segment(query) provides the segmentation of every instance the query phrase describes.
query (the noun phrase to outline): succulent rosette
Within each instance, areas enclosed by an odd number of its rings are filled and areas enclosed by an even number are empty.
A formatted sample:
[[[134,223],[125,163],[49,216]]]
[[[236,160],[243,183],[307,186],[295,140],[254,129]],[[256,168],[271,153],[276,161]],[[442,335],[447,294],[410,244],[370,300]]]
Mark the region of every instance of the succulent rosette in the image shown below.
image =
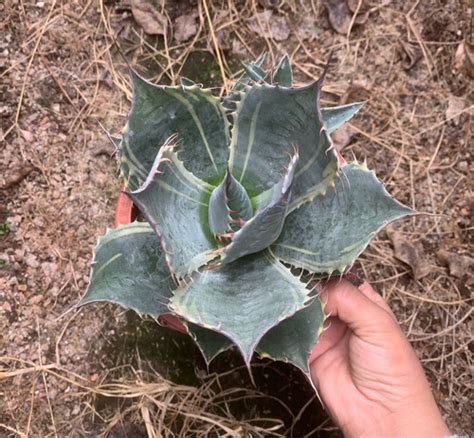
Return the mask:
[[[255,351],[262,356],[289,362],[307,372],[309,352],[322,331],[324,319],[323,306],[311,282],[302,281],[314,275],[341,275],[351,266],[378,230],[391,221],[414,213],[390,196],[372,171],[359,162],[345,162],[332,145],[330,134],[352,117],[364,104],[358,103],[321,109],[320,100],[323,78],[307,86],[293,88],[291,66],[286,55],[271,74],[262,69],[263,57],[245,66],[245,74],[224,98],[216,97],[207,89],[184,78],[180,86],[164,86],[152,84],[133,72],[133,104],[121,138],[114,140],[118,146],[120,166],[127,193],[146,220],[110,229],[99,240],[95,250],[90,285],[80,304],[107,300],[153,318],[172,313],[181,319],[208,362],[225,349],[236,345],[248,366]]]

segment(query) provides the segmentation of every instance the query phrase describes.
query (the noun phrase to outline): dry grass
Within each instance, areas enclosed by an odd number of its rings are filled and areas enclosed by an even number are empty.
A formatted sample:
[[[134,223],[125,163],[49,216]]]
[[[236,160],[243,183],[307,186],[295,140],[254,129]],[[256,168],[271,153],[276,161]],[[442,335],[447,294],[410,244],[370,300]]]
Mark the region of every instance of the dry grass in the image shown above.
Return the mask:
[[[10,364],[11,371],[0,369],[0,382],[22,376],[31,382],[31,393],[29,415],[26,425],[15,426],[1,423],[0,427],[21,437],[31,436],[31,421],[51,422],[52,432],[41,436],[63,436],[71,430],[70,422],[57,422],[48,397],[49,411],[49,418],[34,417],[35,403],[35,389],[43,382],[47,393],[47,381],[62,380],[77,391],[64,394],[61,401],[65,403],[80,399],[85,408],[72,419],[74,437],[90,433],[90,423],[105,425],[100,432],[101,436],[108,436],[112,433],[123,433],[127,436],[136,433],[144,434],[145,430],[148,437],[205,437],[212,436],[231,437],[252,436],[256,437],[271,436],[282,436],[283,424],[280,420],[260,418],[253,421],[242,422],[234,418],[228,405],[238,400],[262,398],[266,395],[257,392],[238,388],[218,391],[214,390],[221,376],[212,376],[200,388],[174,384],[156,373],[146,374],[129,367],[108,370],[107,381],[95,383],[56,364],[43,365],[10,357],[0,357],[0,362]],[[98,412],[95,407],[99,398],[107,398],[110,406],[114,400],[118,402],[118,408]],[[114,380],[113,375],[119,376],[119,380]],[[83,429],[86,424],[89,430]],[[133,427],[137,424],[143,427]]]
[[[6,142],[18,142],[21,159],[32,162],[47,185],[53,185],[57,169],[23,139],[27,117],[34,109],[34,89],[46,76],[64,98],[60,117],[67,151],[85,151],[91,138],[79,134],[91,129],[99,137],[98,121],[110,129],[122,125],[131,96],[126,63],[137,66],[154,81],[177,84],[193,55],[211,53],[214,60],[209,66],[215,70],[213,82],[225,85],[214,92],[222,93],[240,73],[234,58],[255,59],[263,50],[268,52],[269,64],[274,65],[282,53],[289,52],[299,83],[317,79],[331,51],[335,59],[326,84],[323,104],[369,99],[361,115],[352,122],[353,139],[343,152],[346,157],[366,158],[398,199],[429,215],[419,216],[396,226],[406,239],[422,247],[430,269],[427,275],[415,281],[409,268],[396,259],[386,234],[376,239],[361,259],[359,268],[389,302],[422,361],[449,425],[458,433],[472,432],[472,422],[467,416],[472,389],[472,339],[472,277],[454,278],[435,256],[441,247],[460,254],[472,253],[472,190],[465,165],[472,156],[467,143],[472,134],[473,87],[468,78],[453,70],[454,53],[462,38],[469,33],[468,6],[463,1],[358,2],[372,11],[368,21],[360,27],[351,20],[352,31],[340,36],[328,27],[322,2],[282,1],[278,14],[288,21],[292,31],[288,40],[281,42],[261,33],[265,23],[248,24],[262,8],[256,0],[197,1],[198,32],[186,43],[175,43],[171,31],[163,38],[149,38],[134,23],[129,11],[119,3],[81,0],[72,7],[65,1],[49,0],[41,11],[31,2],[23,0],[16,4],[6,1],[3,27],[9,19],[18,24],[16,30],[22,37],[17,57],[0,74],[0,78],[11,78],[15,105],[0,135]],[[74,372],[74,365],[63,366],[60,360],[42,360],[41,348],[36,361],[7,356],[1,358],[0,382],[6,389],[29,385],[14,406],[24,405],[17,420],[5,410],[2,427],[12,436],[66,436],[72,431],[79,437],[83,426],[99,425],[96,434],[115,436],[118,427],[136,427],[139,433],[149,436],[206,436],[214,432],[221,436],[278,436],[282,426],[277,420],[241,422],[234,418],[226,404],[233,398],[262,396],[239,388],[216,392],[215,381],[200,388],[176,385],[157,375],[130,368],[98,373],[99,384]],[[71,293],[58,314],[71,305],[83,289],[82,277],[87,274],[87,267],[72,264],[66,255],[58,294]],[[66,382],[71,391],[62,395],[65,405],[77,403],[82,409],[66,420],[59,405],[49,401],[48,390],[60,381]],[[183,12],[163,1],[159,2],[172,30],[175,15]],[[464,106],[454,114],[445,115],[450,97],[463,98]],[[38,247],[61,248],[60,237],[47,235]],[[314,36],[302,30],[307,16],[318,16]],[[62,322],[55,333],[56,351],[66,330],[77,325]],[[50,54],[67,44],[71,59],[56,60]],[[116,400],[115,408],[96,409],[101,396]],[[102,224],[89,225],[88,234],[96,235]],[[117,183],[108,181],[107,188],[113,190]],[[31,356],[36,356],[36,347],[32,341]],[[45,218],[52,217],[45,206]]]

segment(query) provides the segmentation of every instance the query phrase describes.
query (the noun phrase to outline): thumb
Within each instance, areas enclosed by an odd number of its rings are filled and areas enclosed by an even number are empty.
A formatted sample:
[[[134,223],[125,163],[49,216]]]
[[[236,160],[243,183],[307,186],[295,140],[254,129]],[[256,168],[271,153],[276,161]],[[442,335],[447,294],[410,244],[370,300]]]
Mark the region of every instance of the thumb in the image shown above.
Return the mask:
[[[337,317],[346,324],[353,331],[356,336],[363,337],[367,335],[371,335],[380,334],[389,331],[393,331],[395,327],[400,331],[400,329],[388,307],[382,307],[373,302],[370,298],[356,287],[346,280],[330,283],[321,294],[321,299],[326,302],[325,309],[326,314]]]

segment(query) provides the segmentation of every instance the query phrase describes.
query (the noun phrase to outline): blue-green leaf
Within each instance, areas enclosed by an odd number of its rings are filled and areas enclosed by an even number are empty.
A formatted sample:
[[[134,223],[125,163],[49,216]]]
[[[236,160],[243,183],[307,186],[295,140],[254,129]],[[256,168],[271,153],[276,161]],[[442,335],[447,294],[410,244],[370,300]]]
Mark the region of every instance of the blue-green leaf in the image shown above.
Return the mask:
[[[329,134],[336,130],[353,117],[363,106],[366,102],[358,102],[334,107],[322,108],[322,116],[327,130]]]
[[[245,189],[232,175],[228,170],[224,179],[220,185],[213,190],[209,202],[209,225],[211,232],[215,235],[220,235],[231,231],[231,226],[232,220],[236,220],[240,219],[247,222],[253,215],[253,209],[251,201]]]
[[[299,279],[267,252],[261,253],[241,259],[238,263],[226,265],[219,269],[197,273],[188,285],[177,290],[172,298],[171,309],[188,321],[208,329],[217,331],[230,339],[240,349],[247,364],[249,364],[255,348],[260,340],[270,329],[302,308],[307,304],[309,291]]]
[[[146,223],[135,222],[128,225],[123,225],[116,229],[109,229],[105,235],[100,238],[94,252],[90,285],[86,293],[78,305],[101,301],[106,301],[118,304],[128,309],[132,309],[141,315],[145,314],[157,317],[163,314],[170,313],[168,306],[171,290],[175,287],[166,263],[165,256],[159,241],[150,225]]]
[[[233,87],[229,93],[223,98],[223,106],[229,111],[234,111],[236,107],[236,103],[240,100],[241,96],[241,92],[243,92],[252,79],[247,73],[244,73],[235,83]],[[263,53],[255,62],[246,64],[249,67],[253,69],[258,69],[263,72],[263,76],[266,76],[266,72],[261,68],[266,58],[266,53]],[[244,71],[246,70],[244,67]]]
[[[263,81],[266,75],[266,72],[260,66],[255,63],[242,63],[242,64],[247,75],[250,79],[256,82],[258,82]]]
[[[291,363],[306,373],[308,372],[308,357],[317,340],[322,332],[325,318],[321,301],[316,296],[311,303],[271,329],[263,337],[255,350],[260,356]],[[197,344],[208,364],[219,354],[234,346],[231,340],[220,333],[192,324],[188,323],[189,332]]]
[[[343,272],[366,247],[376,232],[391,221],[415,213],[409,208],[404,206],[390,196],[375,174],[362,165],[352,163],[342,166],[339,178],[334,188],[327,192],[325,196],[316,198],[311,202],[305,204],[287,216],[282,233],[271,249],[276,257],[292,265],[317,273]]]
[[[204,328],[198,325],[187,322],[186,325],[190,336],[194,339],[206,362],[208,364],[221,353],[229,349],[234,345],[230,339],[223,335],[215,331]]]
[[[123,132],[123,139],[120,146],[121,170],[129,190],[135,190],[143,184],[152,167],[154,158],[157,154],[160,147],[170,136],[175,135],[180,146],[179,155],[188,170],[200,178],[206,180],[224,175],[227,157],[226,146],[229,142],[228,122],[223,108],[216,97],[212,96],[209,90],[201,89],[198,85],[171,87],[154,85],[132,71],[134,98],[127,125]]]
[[[227,204],[225,185],[225,181],[231,173],[227,173],[224,181],[217,187],[212,192],[209,202],[208,213],[210,230],[213,235],[218,236],[226,233],[230,231],[231,218],[229,208]]]
[[[278,183],[259,197],[257,205],[258,210],[254,217],[244,224],[242,228],[233,235],[232,241],[225,249],[221,256],[222,263],[230,263],[235,260],[246,255],[258,252],[268,247],[277,239],[281,232],[287,212],[290,199],[291,199],[291,189],[295,171],[299,157],[298,153],[295,151],[287,168],[286,172]]]
[[[336,178],[338,163],[336,153],[330,146],[330,141],[323,127],[319,106],[319,101],[321,82],[300,88],[286,88],[257,83],[244,95],[237,108],[230,150],[229,165],[234,176],[255,196],[267,190],[279,180],[284,172],[288,155],[296,145],[299,151],[300,159],[295,175],[293,186],[293,200],[291,201],[295,208],[316,193],[323,193]]]
[[[266,76],[266,72],[262,67],[266,59],[266,54],[265,52],[255,61],[250,63],[244,64],[244,69],[245,73],[239,79],[235,84],[232,90],[232,92],[244,90],[246,85],[248,85],[252,80],[251,76],[246,72],[245,65],[246,65],[253,70],[260,71],[260,75],[264,77]]]
[[[324,196],[328,189],[334,186],[337,175],[339,163],[330,137],[325,128],[321,127],[317,141],[318,147],[313,153],[313,157],[308,157],[306,161],[301,164],[295,173],[293,192],[288,212],[291,212],[298,208],[306,202],[310,202],[318,196]],[[330,155],[331,159],[321,158],[326,155]]]
[[[141,188],[128,194],[154,229],[160,238],[163,246],[166,251],[166,258],[173,273],[180,277],[188,275],[211,260],[214,256],[212,252],[214,243],[207,227],[207,221],[203,221],[208,209],[208,200],[213,187],[199,179],[185,169],[172,146],[163,146],[157,156],[149,176]]]
[[[273,83],[281,86],[288,87],[292,87],[293,77],[292,70],[290,61],[288,55],[284,55],[281,59],[277,67],[273,76]]]
[[[306,373],[309,371],[308,360],[310,353],[322,331],[325,318],[321,301],[316,297],[309,305],[289,318],[281,322],[267,333],[259,343],[256,351],[261,356],[290,363],[298,367]]]

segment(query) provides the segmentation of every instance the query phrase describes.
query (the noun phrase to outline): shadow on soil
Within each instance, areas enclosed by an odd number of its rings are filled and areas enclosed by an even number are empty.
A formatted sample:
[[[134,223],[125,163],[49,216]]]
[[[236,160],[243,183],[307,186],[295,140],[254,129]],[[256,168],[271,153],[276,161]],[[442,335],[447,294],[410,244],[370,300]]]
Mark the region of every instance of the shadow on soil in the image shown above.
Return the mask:
[[[152,321],[143,321],[132,312],[127,312],[127,323],[122,327],[117,327],[114,336],[103,355],[118,365],[127,364],[139,368],[138,360],[140,360],[142,369],[145,363],[165,378],[179,384],[198,386],[202,384],[210,374],[225,374],[219,381],[221,389],[236,388],[255,389],[268,397],[243,399],[230,403],[231,412],[239,420],[262,418],[278,418],[284,422],[287,436],[295,437],[342,436],[336,430],[314,431],[324,422],[324,427],[332,429],[332,425],[305,376],[296,368],[288,364],[255,358],[251,366],[256,386],[253,386],[246,368],[238,352],[233,350],[222,353],[211,363],[208,371],[200,352],[190,337],[159,325]],[[110,400],[98,400],[99,410],[108,406]],[[215,392],[219,391],[216,385]]]

